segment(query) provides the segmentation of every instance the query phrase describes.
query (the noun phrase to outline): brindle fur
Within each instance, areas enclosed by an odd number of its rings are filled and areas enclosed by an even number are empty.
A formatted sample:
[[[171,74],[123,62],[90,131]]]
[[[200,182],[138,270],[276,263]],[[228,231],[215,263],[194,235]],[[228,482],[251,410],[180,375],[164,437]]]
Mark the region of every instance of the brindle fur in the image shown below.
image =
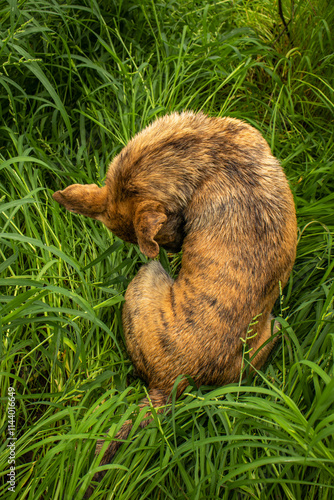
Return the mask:
[[[271,337],[271,310],[279,294],[279,283],[286,284],[295,259],[296,247],[296,219],[293,199],[287,180],[279,163],[272,155],[268,145],[257,130],[242,121],[230,118],[210,118],[201,113],[184,112],[171,114],[157,120],[133,138],[109,166],[105,187],[74,185],[54,194],[54,199],[70,210],[101,220],[112,232],[126,241],[139,244],[141,251],[150,258],[157,257],[160,245],[170,251],[183,250],[182,269],[174,282],[157,260],[142,267],[127,289],[123,311],[123,323],[127,349],[137,373],[146,381],[153,404],[159,406],[165,403],[177,376],[183,374],[190,375],[198,385],[221,385],[239,380],[243,354],[243,343],[254,317],[257,321],[247,342],[252,354]],[[274,343],[270,341],[251,362],[255,368],[261,368]],[[109,462],[120,443],[112,442],[101,463]],[[128,422],[116,437],[125,439],[132,425]],[[179,385],[180,394],[185,385]]]

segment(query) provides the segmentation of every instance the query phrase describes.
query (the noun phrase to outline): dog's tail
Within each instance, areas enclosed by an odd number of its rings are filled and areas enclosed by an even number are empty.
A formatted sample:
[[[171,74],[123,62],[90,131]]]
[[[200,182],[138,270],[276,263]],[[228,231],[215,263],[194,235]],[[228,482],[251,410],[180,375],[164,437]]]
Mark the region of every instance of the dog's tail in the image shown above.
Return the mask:
[[[133,424],[132,420],[127,420],[123,425],[120,430],[115,436],[116,440],[111,442],[108,447],[101,460],[100,465],[109,464],[124,440],[126,440],[132,428]],[[163,390],[157,389],[150,389],[147,397],[142,400],[139,404],[139,408],[141,409],[145,407],[152,406],[158,408],[166,405],[169,396]],[[98,472],[93,476],[92,481],[100,482],[107,471],[103,470]],[[145,427],[152,421],[149,411],[140,424],[141,429]],[[99,454],[106,439],[102,439],[97,441],[95,452],[95,456]],[[89,486],[84,497],[86,499],[90,497],[94,490],[94,486]]]

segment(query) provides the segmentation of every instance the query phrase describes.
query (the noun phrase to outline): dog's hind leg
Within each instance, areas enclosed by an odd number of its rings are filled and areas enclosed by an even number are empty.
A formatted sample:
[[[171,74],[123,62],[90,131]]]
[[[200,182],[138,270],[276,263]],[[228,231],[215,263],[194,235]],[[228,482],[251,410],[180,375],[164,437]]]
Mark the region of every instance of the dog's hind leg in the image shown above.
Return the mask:
[[[136,373],[147,383],[150,388],[161,388],[165,390],[172,389],[173,383],[166,379],[164,373],[164,365],[169,357],[168,345],[175,336],[175,320],[171,297],[173,290],[173,280],[166,272],[158,261],[152,261],[147,265],[143,266],[129,285],[125,297],[125,303],[123,307],[123,326],[127,349],[129,355],[133,363]]]
[[[99,465],[102,466],[111,463],[114,456],[122,444],[128,437],[132,428],[133,423],[131,419],[128,419],[123,425],[120,430],[115,436],[113,441],[109,445],[103,456]],[[166,405],[168,397],[162,390],[152,389],[149,392],[148,397],[143,399],[139,404],[139,409],[152,406],[156,408],[162,407]],[[101,482],[107,471],[103,470],[98,472],[93,476],[92,481]],[[148,412],[140,423],[140,427],[144,428],[151,422],[150,413]],[[105,439],[101,439],[97,441],[95,452],[95,456],[99,454],[105,442]],[[86,491],[84,498],[87,499],[91,496],[94,490],[94,488],[91,484]]]

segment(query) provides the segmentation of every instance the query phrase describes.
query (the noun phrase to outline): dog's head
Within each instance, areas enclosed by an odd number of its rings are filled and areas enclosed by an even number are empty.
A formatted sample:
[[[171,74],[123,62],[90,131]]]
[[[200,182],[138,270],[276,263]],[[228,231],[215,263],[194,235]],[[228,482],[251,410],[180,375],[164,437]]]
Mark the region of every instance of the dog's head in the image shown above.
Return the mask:
[[[104,223],[106,227],[119,237],[125,241],[139,245],[140,249],[147,257],[154,258],[159,254],[159,245],[170,251],[176,252],[181,249],[184,236],[183,232],[184,222],[182,214],[170,213],[160,202],[153,200],[146,200],[137,196],[133,196],[121,201],[115,201],[107,186],[100,188],[96,184],[86,185],[74,184],[62,191],[58,191],[53,194],[54,199],[70,211],[96,219]]]

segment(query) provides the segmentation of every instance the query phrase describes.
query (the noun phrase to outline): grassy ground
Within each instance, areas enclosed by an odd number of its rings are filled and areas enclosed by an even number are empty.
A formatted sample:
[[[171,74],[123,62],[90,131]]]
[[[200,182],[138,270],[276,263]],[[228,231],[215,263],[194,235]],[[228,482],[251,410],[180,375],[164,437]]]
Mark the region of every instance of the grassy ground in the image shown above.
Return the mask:
[[[202,110],[211,115],[241,117],[261,130],[287,173],[295,198],[299,225],[298,255],[291,279],[274,311],[284,331],[270,360],[260,373],[241,384],[212,389],[191,387],[167,416],[153,416],[156,422],[143,431],[137,430],[142,415],[135,416],[134,440],[119,452],[93,498],[138,499],[332,499],[334,494],[334,389],[333,366],[334,325],[333,316],[334,280],[334,143],[333,139],[334,9],[331,0],[283,0],[281,16],[275,0],[170,1],[128,0],[108,1],[12,0],[0,3],[0,230],[0,269],[1,303],[0,384],[1,390],[0,497],[27,499],[80,499],[98,463],[92,465],[95,441],[110,425],[112,436],[146,393],[144,386],[134,376],[124,348],[120,312],[126,286],[145,259],[136,247],[122,243],[97,222],[64,211],[50,198],[53,192],[75,182],[103,183],[109,161],[138,130],[163,113],[185,109]],[[7,388],[16,389],[15,493],[8,491],[10,462]],[[177,272],[180,257],[160,256],[171,273]]]

